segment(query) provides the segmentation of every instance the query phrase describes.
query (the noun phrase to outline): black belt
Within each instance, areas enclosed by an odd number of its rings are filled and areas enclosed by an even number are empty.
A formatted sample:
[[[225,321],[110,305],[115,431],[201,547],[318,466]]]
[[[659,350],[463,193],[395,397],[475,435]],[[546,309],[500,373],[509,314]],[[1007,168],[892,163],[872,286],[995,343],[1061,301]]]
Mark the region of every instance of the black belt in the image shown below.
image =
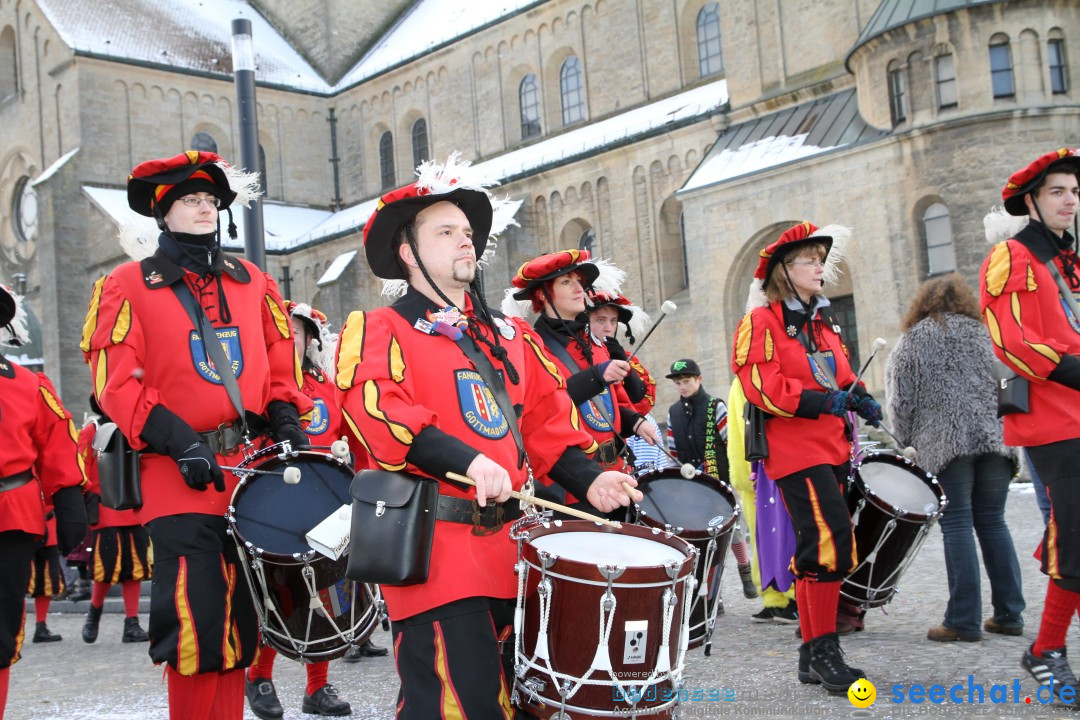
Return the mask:
[[[481,509],[475,501],[440,494],[437,508],[436,519],[452,522],[474,525],[474,534],[491,534],[478,532],[478,528],[494,532],[501,528],[504,523],[512,521],[524,515],[518,500],[513,500],[503,503],[490,503],[485,507]]]
[[[0,478],[0,493],[15,489],[31,482],[34,478],[33,473],[29,470],[9,476]]]

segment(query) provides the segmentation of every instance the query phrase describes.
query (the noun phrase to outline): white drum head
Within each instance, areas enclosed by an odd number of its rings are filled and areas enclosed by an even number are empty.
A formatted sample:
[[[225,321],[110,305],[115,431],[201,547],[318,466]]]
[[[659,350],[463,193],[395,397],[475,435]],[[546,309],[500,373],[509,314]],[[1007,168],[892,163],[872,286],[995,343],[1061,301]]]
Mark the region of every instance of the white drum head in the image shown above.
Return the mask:
[[[939,500],[929,485],[918,476],[903,468],[886,462],[863,462],[858,469],[858,473],[866,487],[873,492],[892,508],[910,513],[928,515],[939,509]]]
[[[592,532],[570,532],[546,533],[529,541],[534,548],[568,560],[595,565],[616,565],[624,567],[638,567],[661,566],[667,562],[682,563],[687,556],[675,548],[662,543],[634,536],[614,533]]]

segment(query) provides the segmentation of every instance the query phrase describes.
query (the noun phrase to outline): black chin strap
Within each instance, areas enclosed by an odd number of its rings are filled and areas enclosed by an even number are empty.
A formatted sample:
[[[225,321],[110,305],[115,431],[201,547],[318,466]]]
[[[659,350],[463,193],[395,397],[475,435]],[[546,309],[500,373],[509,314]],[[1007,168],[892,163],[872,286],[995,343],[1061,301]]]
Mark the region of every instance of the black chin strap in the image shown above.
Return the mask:
[[[591,349],[586,342],[581,339],[577,334],[571,330],[566,320],[559,313],[556,307],[552,296],[545,285],[541,285],[541,291],[543,292],[547,305],[561,325],[564,331],[575,343],[581,350],[589,366],[594,365],[593,361]]]

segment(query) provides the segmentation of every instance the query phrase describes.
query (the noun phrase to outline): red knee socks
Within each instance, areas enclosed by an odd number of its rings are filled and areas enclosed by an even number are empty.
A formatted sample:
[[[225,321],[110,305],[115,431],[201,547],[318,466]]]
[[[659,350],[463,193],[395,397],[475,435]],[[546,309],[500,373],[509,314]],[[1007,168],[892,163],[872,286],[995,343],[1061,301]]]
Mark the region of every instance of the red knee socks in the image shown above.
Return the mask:
[[[801,638],[804,643],[810,642],[814,637],[813,627],[810,609],[810,604],[806,593],[808,581],[798,578],[795,580],[796,600]]]
[[[0,720],[3,720],[8,692],[10,667],[6,668],[0,670]]]
[[[244,672],[241,668],[217,673],[217,689],[212,708],[208,720],[242,720],[245,696],[244,691]]]
[[[1058,649],[1065,646],[1066,634],[1073,615],[1080,606],[1080,594],[1063,589],[1052,580],[1048,584],[1040,628],[1032,650],[1036,656],[1042,657],[1044,651]]]
[[[122,593],[126,617],[137,617],[139,608],[140,586],[140,581],[132,580],[122,582]]]
[[[52,599],[48,596],[39,596],[34,599],[36,622],[41,623],[46,622],[48,611]]]
[[[310,697],[319,689],[327,685],[328,669],[329,661],[312,663],[307,665],[307,681],[306,694]]]
[[[98,581],[95,580],[92,585],[92,591],[90,603],[93,607],[98,608],[102,607],[111,584]]]
[[[804,612],[809,615],[813,634],[811,639],[836,632],[836,618],[841,580],[824,582],[818,581],[802,581],[806,586],[805,592],[807,605],[799,604],[800,618]],[[808,641],[804,634],[803,640]]]
[[[258,649],[253,663],[248,670],[247,675],[248,680],[253,682],[257,678],[268,679],[272,679],[273,667],[277,652],[272,648],[263,644]]]
[[[219,674],[215,672],[185,676],[167,665],[169,713],[170,720],[210,720],[211,712],[215,705],[215,696],[217,695]],[[241,700],[244,692],[241,688]]]

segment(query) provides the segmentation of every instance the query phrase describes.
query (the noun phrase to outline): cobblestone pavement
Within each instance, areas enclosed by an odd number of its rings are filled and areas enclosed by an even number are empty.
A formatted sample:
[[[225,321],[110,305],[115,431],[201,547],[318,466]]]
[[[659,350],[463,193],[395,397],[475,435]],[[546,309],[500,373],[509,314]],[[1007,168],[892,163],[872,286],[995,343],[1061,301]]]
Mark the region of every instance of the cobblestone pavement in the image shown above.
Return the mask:
[[[1023,717],[1028,718],[1075,717],[1069,710],[1040,704],[1034,696],[1037,686],[1019,666],[1020,655],[1036,634],[1046,582],[1031,555],[1042,533],[1042,524],[1030,486],[1016,484],[1009,496],[1007,516],[1020,557],[1029,608],[1023,637],[985,636],[981,643],[936,643],[925,640],[926,629],[941,622],[947,595],[940,530],[935,529],[902,582],[900,595],[884,611],[871,610],[866,631],[845,637],[843,643],[853,665],[863,668],[877,689],[878,699],[868,710],[856,710],[845,697],[829,697],[820,687],[799,684],[795,677],[797,641],[790,626],[754,624],[749,616],[759,609],[758,601],[745,600],[732,582],[724,593],[727,612],[720,620],[717,641],[709,658],[695,650],[689,659],[686,677],[688,690],[731,699],[682,702],[682,718],[756,717],[789,718]],[[151,666],[144,645],[121,645],[122,615],[105,614],[97,644],[87,645],[80,640],[81,614],[50,615],[50,627],[64,636],[63,642],[44,645],[25,644],[23,660],[12,669],[7,720],[166,720],[168,715],[162,669]],[[329,679],[352,705],[354,718],[391,719],[398,687],[392,658],[365,659],[356,665],[333,662]],[[274,678],[289,720],[309,717],[299,711],[305,682],[302,667],[279,657]],[[956,693],[965,703],[910,703],[907,693],[916,683],[928,689],[934,684],[963,686]],[[991,704],[994,684],[1008,685],[1007,704]],[[968,704],[969,684],[983,686],[984,704]],[[984,578],[982,593],[984,613],[990,613],[990,592]],[[379,629],[373,640],[388,647],[389,635]],[[905,703],[894,704],[894,687],[904,692]],[[1080,647],[1072,630],[1069,634],[1078,655]]]

